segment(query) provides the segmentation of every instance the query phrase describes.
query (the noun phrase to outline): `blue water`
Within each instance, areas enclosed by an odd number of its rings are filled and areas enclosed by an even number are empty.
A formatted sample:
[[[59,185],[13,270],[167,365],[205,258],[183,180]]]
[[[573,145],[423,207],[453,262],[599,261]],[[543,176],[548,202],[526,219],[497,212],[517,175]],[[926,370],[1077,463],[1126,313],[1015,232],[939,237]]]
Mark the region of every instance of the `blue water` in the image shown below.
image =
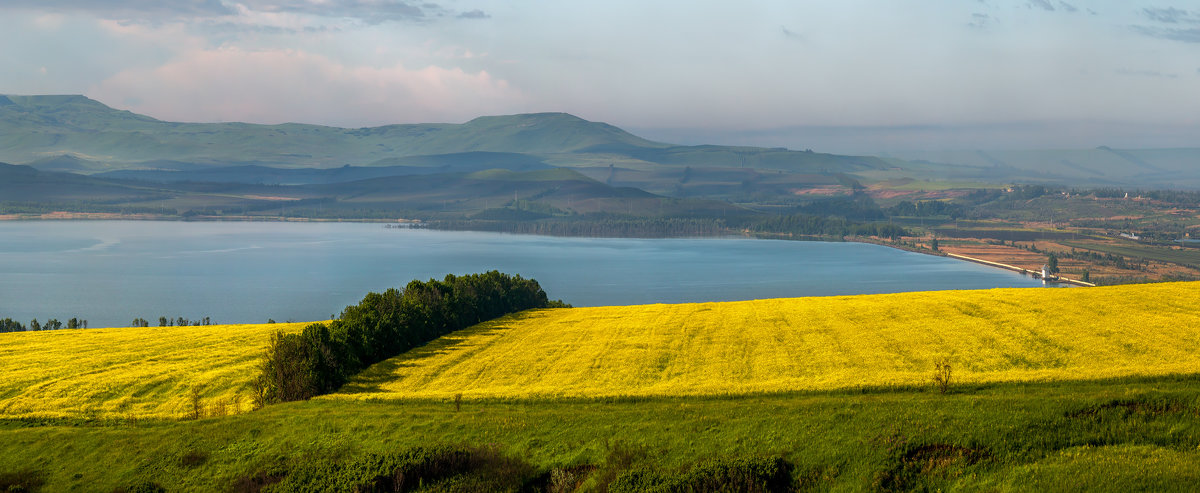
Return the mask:
[[[137,316],[153,321],[162,316],[196,319],[207,316],[217,323],[321,320],[360,300],[366,292],[402,286],[410,280],[495,270],[537,279],[550,296],[580,306],[711,301],[949,289],[1041,286],[1040,282],[1018,274],[971,263],[866,244],[740,239],[617,239],[571,238],[384,228],[381,224],[94,221],[40,221],[36,222],[0,222],[0,318],[9,317],[26,324],[31,318],[87,318],[90,327],[127,325]]]

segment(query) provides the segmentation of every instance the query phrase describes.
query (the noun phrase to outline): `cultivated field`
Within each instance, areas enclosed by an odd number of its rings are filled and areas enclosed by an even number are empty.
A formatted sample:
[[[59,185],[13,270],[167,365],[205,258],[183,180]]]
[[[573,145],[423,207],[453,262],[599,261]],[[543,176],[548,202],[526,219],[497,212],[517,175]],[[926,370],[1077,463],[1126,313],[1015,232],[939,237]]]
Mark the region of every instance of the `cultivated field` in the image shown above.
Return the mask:
[[[720,395],[929,385],[936,360],[950,361],[954,383],[1101,379],[1196,373],[1200,367],[1200,313],[1193,304],[1200,296],[1200,282],[1079,289],[1009,289],[762,300],[741,302],[533,310],[473,327],[369,368],[329,399],[386,399],[523,398]],[[251,406],[250,385],[271,331],[299,331],[304,324],[89,329],[0,334],[0,417],[126,417],[182,418],[193,413],[192,388],[197,389],[206,413],[248,411]]]
[[[1200,478],[1200,398],[1196,391],[1200,320],[1193,308],[1200,282],[1099,288],[993,290],[531,311],[462,331],[376,366],[334,395],[229,416],[188,419],[191,389],[199,385],[205,406],[237,400],[249,411],[249,382],[272,330],[298,331],[304,324],[80,330],[0,335],[0,491],[259,491],[289,491],[289,485],[329,480],[326,490],[349,491],[375,480],[381,454],[405,454],[447,445],[475,450],[481,461],[407,471],[434,491],[641,491],[620,482],[643,473],[666,480],[702,478],[704,464],[735,465],[754,458],[776,458],[790,468],[787,490],[1190,491]],[[956,381],[944,396],[929,385],[935,359],[949,358]],[[1036,379],[1034,383],[963,383]],[[628,396],[645,398],[552,398]]]
[[[1075,380],[1196,373],[1200,368],[1200,314],[1194,303],[1200,296],[1200,283],[1163,284],[1077,289],[1006,289],[765,300],[743,302],[584,308],[528,311],[454,333],[429,345],[376,365],[353,380],[335,398],[448,398],[579,397],[711,395],[929,385],[936,360],[949,360],[954,382],[990,382]]]
[[[251,409],[249,384],[258,371],[257,367],[272,331],[297,332],[306,324],[277,324],[85,329],[0,334],[0,417],[55,417],[78,416],[179,418],[192,412],[191,392],[196,387],[205,406],[225,404],[228,412]]]

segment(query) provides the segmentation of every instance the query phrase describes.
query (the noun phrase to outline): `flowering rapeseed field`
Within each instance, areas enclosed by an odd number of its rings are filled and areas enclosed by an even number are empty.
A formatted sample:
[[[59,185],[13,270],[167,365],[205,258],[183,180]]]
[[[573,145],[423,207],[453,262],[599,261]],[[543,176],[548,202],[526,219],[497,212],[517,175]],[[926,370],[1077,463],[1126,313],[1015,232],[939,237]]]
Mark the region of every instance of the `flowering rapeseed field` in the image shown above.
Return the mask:
[[[178,418],[193,413],[192,388],[197,389],[206,413],[212,413],[216,406],[223,406],[222,412],[248,411],[251,407],[249,384],[258,372],[257,366],[273,331],[298,332],[305,324],[235,325],[85,329],[0,334],[0,416]]]
[[[710,395],[930,384],[936,360],[946,359],[951,363],[953,384],[968,382],[1040,381],[1200,373],[1200,282],[1074,289],[1006,289],[762,300],[741,302],[582,308],[528,311],[460,331],[367,370],[331,398],[404,398],[575,397]]]
[[[953,383],[1061,380],[1200,373],[1200,282],[1073,289],[1006,289],[762,300],[739,302],[532,310],[457,332],[366,370],[330,399],[474,398],[521,398],[715,395],[917,385],[930,385],[935,362],[946,358],[952,366]],[[0,334],[0,416],[179,418],[193,414],[192,390],[196,388],[208,414],[217,406],[228,413],[251,409],[250,387],[271,331],[298,332],[306,323],[291,324],[92,329]]]

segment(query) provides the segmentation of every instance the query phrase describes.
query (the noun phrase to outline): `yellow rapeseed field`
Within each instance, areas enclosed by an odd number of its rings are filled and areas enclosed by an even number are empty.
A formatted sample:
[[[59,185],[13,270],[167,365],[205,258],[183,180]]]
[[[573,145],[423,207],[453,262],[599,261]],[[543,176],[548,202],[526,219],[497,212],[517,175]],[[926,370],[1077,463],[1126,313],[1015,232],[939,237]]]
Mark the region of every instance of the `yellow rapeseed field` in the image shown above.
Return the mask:
[[[223,404],[225,412],[248,411],[251,407],[249,386],[257,371],[257,366],[273,331],[298,332],[305,324],[280,324],[84,329],[0,334],[0,417],[85,417],[180,418],[193,412],[192,389],[196,387],[206,413],[217,412]]]
[[[1200,282],[1071,289],[1006,289],[765,300],[740,302],[537,310],[525,312],[461,331],[367,370],[331,398],[367,399],[524,397],[709,395],[905,385],[930,385],[935,362],[945,357],[951,363],[953,383],[1087,379],[1147,375],[1200,373]]]

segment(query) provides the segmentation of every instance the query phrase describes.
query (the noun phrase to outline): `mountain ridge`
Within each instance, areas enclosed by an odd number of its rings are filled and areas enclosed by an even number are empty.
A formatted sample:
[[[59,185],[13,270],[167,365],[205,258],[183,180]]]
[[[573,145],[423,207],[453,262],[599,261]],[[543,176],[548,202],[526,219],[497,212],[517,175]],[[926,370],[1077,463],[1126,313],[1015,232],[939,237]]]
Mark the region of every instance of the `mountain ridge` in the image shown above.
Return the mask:
[[[152,163],[166,160],[207,166],[256,165],[285,168],[332,168],[346,165],[365,166],[391,158],[473,152],[522,153],[553,161],[556,166],[574,167],[616,163],[628,166],[708,166],[715,150],[739,157],[726,159],[721,165],[740,164],[755,168],[782,161],[781,169],[821,168],[838,167],[837,171],[884,168],[887,164],[874,157],[845,158],[841,156],[766,148],[715,146],[680,146],[648,140],[606,123],[589,121],[568,113],[552,112],[481,116],[460,124],[444,123],[393,124],[374,127],[346,128],[308,124],[191,123],[171,122],[113,108],[82,95],[2,96],[12,104],[0,105],[0,161],[26,164],[68,154],[90,162],[70,171],[89,173],[127,169],[157,169]],[[771,159],[755,159],[759,155],[772,154]]]

